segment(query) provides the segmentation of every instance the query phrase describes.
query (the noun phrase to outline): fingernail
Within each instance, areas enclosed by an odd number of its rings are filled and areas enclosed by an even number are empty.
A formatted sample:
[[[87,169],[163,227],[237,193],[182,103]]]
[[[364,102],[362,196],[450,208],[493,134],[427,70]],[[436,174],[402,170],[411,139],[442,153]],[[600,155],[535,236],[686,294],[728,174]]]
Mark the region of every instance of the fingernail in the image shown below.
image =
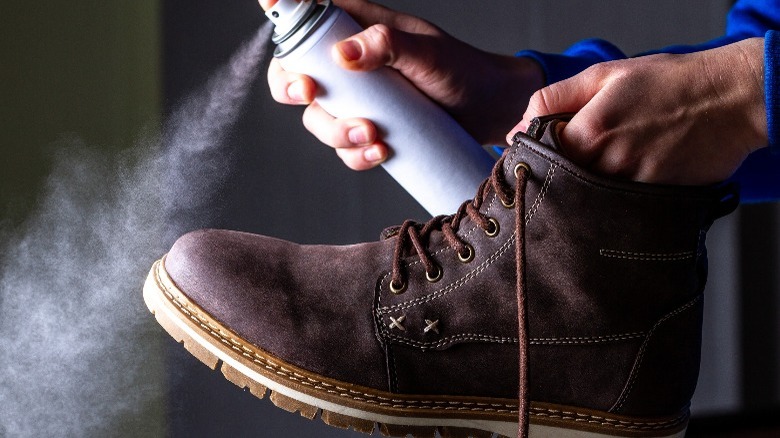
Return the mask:
[[[348,138],[350,142],[356,145],[360,145],[365,144],[369,142],[368,134],[365,128],[361,127],[352,127],[348,132]]]
[[[338,44],[337,48],[346,62],[347,61],[355,61],[359,59],[362,55],[362,47],[357,41],[353,40],[346,40]]]
[[[373,147],[365,150],[363,156],[364,154],[364,159],[369,162],[378,162],[383,160],[384,158],[378,149],[378,148]]]
[[[304,102],[303,90],[303,86],[301,81],[294,81],[289,85],[287,89],[287,93],[289,98],[295,101]]]

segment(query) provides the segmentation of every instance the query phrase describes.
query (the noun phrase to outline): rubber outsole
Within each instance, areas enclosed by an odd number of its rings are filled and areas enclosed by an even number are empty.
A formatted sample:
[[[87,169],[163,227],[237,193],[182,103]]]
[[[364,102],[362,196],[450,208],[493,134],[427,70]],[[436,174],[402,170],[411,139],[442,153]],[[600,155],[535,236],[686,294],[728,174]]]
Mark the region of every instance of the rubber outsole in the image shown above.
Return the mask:
[[[270,392],[269,400],[278,407],[311,420],[317,417],[330,426],[371,434],[377,431],[383,436],[425,438],[439,436],[446,438],[476,438],[517,436],[517,401],[498,399],[431,396],[421,398],[384,392],[332,380],[295,367],[246,342],[208,315],[180,291],[166,273],[162,259],[155,263],[146,281],[143,292],[145,303],[160,325],[195,357],[213,370],[219,368],[226,379],[240,388],[248,389],[255,397],[263,398]],[[673,418],[655,419],[651,421],[553,405],[532,403],[529,435],[533,438],[592,438],[613,436],[683,438],[688,418],[687,412]]]

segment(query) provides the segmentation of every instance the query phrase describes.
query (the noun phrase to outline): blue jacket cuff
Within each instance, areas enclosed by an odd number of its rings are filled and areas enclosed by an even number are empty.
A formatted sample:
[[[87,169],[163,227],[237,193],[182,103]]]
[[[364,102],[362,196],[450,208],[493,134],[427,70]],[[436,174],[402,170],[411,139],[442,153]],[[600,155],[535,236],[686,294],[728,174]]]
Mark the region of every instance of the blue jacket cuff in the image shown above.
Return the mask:
[[[613,44],[601,39],[587,39],[575,43],[562,54],[551,54],[530,50],[519,51],[516,55],[533,59],[538,62],[544,72],[547,85],[566,79],[575,75],[595,64],[607,61],[626,58],[625,54]]]
[[[767,122],[768,145],[773,154],[780,154],[780,120],[777,120],[780,112],[780,72],[777,71],[780,63],[780,32],[771,30],[765,34],[765,56],[764,60],[765,64],[764,72],[765,80],[765,98]]]

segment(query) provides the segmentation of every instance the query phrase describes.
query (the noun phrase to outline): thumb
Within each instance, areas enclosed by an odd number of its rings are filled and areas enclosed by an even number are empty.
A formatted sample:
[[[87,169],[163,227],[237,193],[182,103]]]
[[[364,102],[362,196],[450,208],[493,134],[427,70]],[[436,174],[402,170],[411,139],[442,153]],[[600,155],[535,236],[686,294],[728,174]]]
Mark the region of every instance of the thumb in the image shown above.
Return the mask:
[[[552,84],[535,92],[530,99],[522,121],[518,126],[525,131],[530,126],[531,120],[536,117],[547,115],[563,113],[577,113],[597,94],[601,87],[601,81],[594,80],[592,68],[565,80]]]

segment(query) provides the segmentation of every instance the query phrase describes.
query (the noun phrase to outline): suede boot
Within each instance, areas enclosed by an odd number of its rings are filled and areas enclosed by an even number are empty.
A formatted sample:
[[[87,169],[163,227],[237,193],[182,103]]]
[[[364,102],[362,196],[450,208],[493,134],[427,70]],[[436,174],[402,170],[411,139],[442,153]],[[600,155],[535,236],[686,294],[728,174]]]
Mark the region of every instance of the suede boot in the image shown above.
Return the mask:
[[[602,436],[683,437],[689,416],[689,403],[698,379],[704,286],[707,273],[705,235],[713,220],[734,210],[738,202],[733,186],[725,185],[706,187],[662,186],[619,181],[590,174],[556,152],[555,120],[537,119],[527,135],[519,133],[472,201],[465,202],[456,213],[421,223],[410,221],[384,232],[379,241],[346,246],[303,245],[236,231],[202,230],[181,237],[166,256],[153,266],[144,289],[145,302],[164,328],[210,368],[219,366],[228,380],[262,398],[268,391],[275,405],[311,419],[319,414],[327,424],[371,433],[377,426],[384,435],[425,437],[510,436],[598,437]]]

